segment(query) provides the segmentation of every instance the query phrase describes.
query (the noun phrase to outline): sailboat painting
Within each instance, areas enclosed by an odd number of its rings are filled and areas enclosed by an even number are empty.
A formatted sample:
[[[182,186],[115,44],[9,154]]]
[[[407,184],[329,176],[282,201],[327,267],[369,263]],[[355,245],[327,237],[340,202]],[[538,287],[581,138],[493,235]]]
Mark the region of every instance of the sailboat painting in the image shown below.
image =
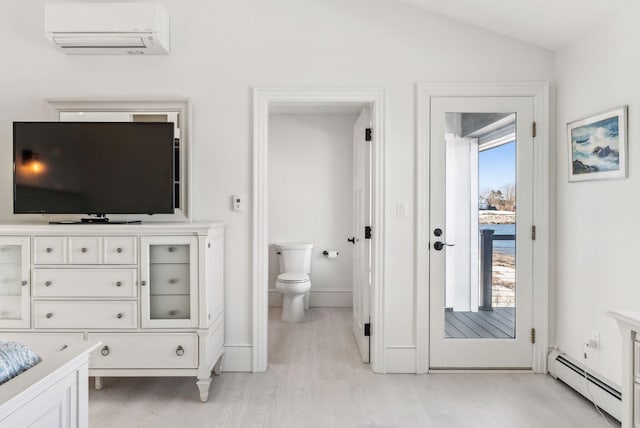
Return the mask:
[[[626,156],[627,142],[627,105],[619,108],[584,119],[572,122],[567,125],[569,145],[569,181],[580,181],[616,178],[625,178],[627,174]]]

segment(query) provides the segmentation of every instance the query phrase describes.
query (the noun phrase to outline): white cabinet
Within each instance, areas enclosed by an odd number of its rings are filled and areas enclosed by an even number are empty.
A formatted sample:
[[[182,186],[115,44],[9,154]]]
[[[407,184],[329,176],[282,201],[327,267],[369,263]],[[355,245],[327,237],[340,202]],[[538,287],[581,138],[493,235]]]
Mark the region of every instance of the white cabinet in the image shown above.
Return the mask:
[[[29,237],[0,237],[0,328],[28,328],[30,324],[30,242]]]
[[[607,314],[617,320],[622,336],[622,377],[623,386],[622,395],[623,408],[622,419],[622,428],[640,428],[640,312],[636,311],[612,311]]]
[[[101,386],[101,376],[196,376],[201,400],[207,401],[212,369],[220,364],[224,349],[224,224],[172,224],[0,226],[0,335],[24,342],[47,353],[78,340],[102,341],[101,347],[94,351],[89,374],[97,377],[96,385]]]
[[[198,240],[194,237],[142,237],[141,242],[141,298],[142,326],[146,328],[169,328],[194,327],[198,325],[198,260],[197,256],[198,248],[197,244]]]

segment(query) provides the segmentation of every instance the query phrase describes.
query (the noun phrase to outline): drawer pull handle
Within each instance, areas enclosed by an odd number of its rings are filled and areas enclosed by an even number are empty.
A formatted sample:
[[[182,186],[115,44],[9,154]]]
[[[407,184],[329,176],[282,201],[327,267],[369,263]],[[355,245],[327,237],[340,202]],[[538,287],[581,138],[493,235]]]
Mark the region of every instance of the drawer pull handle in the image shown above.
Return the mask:
[[[48,319],[49,319],[53,317],[53,313],[48,313],[44,316]]]
[[[170,310],[169,313],[170,316],[176,316],[178,314],[178,310]]]
[[[82,253],[85,253],[89,250],[85,247],[82,247],[81,250]]]
[[[142,286],[145,286],[146,285],[146,281],[144,280],[142,280],[141,283]]]
[[[108,346],[104,346],[101,350],[101,354],[104,356],[108,356],[110,354],[110,350]]]
[[[118,287],[122,286],[122,281],[117,281],[116,284],[117,288]]]
[[[46,284],[44,285],[48,287],[52,285],[52,282],[50,281],[46,281],[45,283]]]
[[[185,352],[183,347],[180,344],[176,349],[176,355],[179,356],[183,356]]]
[[[176,247],[172,247],[174,246],[168,248],[169,253],[170,252],[174,252],[176,251]]]
[[[48,248],[45,248],[45,252],[48,253],[50,253],[54,250],[50,247],[46,247]]]
[[[22,286],[26,286],[28,283],[28,281],[24,280],[21,282]]]
[[[68,348],[68,345],[64,344],[60,349],[60,351],[61,351]]]
[[[169,284],[174,284],[178,282],[178,279],[173,278],[169,280]]]
[[[119,319],[123,318],[123,313],[118,313],[117,316],[118,320]]]
[[[123,252],[123,248],[119,247],[116,249],[117,254],[118,253],[122,253]]]

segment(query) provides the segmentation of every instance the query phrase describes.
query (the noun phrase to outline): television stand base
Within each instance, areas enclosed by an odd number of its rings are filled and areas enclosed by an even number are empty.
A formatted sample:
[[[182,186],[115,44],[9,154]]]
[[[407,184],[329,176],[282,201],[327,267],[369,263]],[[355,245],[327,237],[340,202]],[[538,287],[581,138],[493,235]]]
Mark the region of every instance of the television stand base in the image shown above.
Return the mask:
[[[93,217],[83,218],[79,221],[82,223],[109,223],[109,219],[105,216],[101,216],[97,217]]]
[[[111,221],[107,218],[84,218],[79,221],[50,221],[49,224],[56,225],[64,225],[87,224],[100,224],[111,225],[134,224],[141,224],[142,222],[141,220],[119,221]]]

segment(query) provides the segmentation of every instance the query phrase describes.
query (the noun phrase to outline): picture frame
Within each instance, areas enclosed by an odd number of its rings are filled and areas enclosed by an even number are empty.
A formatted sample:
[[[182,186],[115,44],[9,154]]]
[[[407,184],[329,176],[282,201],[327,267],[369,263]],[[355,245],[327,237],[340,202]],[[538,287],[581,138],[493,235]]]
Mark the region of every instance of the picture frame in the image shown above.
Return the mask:
[[[626,105],[583,119],[574,121],[567,124],[567,130],[569,154],[568,160],[569,174],[569,182],[623,178],[627,178],[627,112],[628,108]]]

